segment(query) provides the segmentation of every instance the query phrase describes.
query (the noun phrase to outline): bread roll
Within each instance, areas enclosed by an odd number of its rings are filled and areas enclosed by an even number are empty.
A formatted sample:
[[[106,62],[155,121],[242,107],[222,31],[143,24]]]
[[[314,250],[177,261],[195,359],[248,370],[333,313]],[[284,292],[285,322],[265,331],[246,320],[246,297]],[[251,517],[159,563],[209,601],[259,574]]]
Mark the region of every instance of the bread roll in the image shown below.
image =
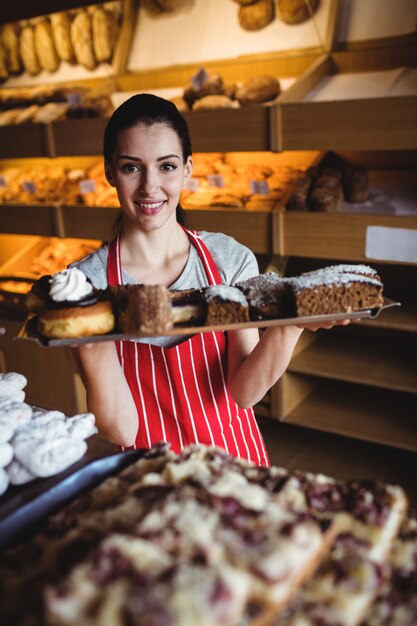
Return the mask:
[[[233,108],[236,107],[231,99],[224,95],[207,95],[200,99],[195,102],[192,108],[193,111],[197,110],[208,109]]]
[[[35,49],[37,57],[42,68],[52,73],[58,69],[59,65],[59,58],[55,46],[53,38],[51,26],[49,20],[43,19],[35,25],[34,35]]]
[[[35,40],[34,31],[31,25],[28,22],[22,29],[20,34],[19,47],[20,53],[24,68],[30,75],[34,76],[40,73],[41,67],[35,49]]]
[[[94,53],[96,58],[99,63],[103,62],[107,62],[111,60],[118,35],[119,28],[117,20],[114,14],[100,7],[97,7],[92,14],[92,23],[93,43]]]
[[[8,24],[5,24],[2,29],[1,38],[3,48],[6,60],[7,67],[10,74],[19,74],[23,68],[19,48],[19,41],[20,29],[18,25],[19,24],[12,23]]]
[[[0,80],[4,80],[7,79],[9,74],[6,63],[6,57],[2,44],[1,40],[0,43]]]
[[[74,19],[71,26],[71,38],[77,62],[89,70],[94,70],[97,66],[97,61],[94,52],[93,43],[92,22],[90,14],[86,10],[81,10]]]
[[[251,78],[244,82],[236,91],[235,98],[243,105],[267,102],[275,99],[280,94],[280,85],[278,80],[274,77],[265,75]]]
[[[274,0],[258,0],[258,1],[248,5],[243,5],[239,7],[238,18],[240,24],[243,29],[251,31],[255,31],[263,28],[272,22],[275,17]]]
[[[196,100],[208,95],[223,95],[223,79],[219,74],[213,73],[209,73],[205,81],[197,88],[190,84],[184,91],[183,97],[189,105],[191,107]]]
[[[180,96],[176,97],[171,98],[171,102],[175,105],[180,112],[185,112],[189,111],[189,108],[187,102]]]
[[[277,16],[284,22],[288,24],[299,24],[309,19],[313,13],[315,13],[319,4],[319,0],[296,0],[277,0]]]
[[[60,60],[74,65],[76,60],[71,38],[71,20],[66,12],[52,14],[50,17],[53,37],[57,53]]]

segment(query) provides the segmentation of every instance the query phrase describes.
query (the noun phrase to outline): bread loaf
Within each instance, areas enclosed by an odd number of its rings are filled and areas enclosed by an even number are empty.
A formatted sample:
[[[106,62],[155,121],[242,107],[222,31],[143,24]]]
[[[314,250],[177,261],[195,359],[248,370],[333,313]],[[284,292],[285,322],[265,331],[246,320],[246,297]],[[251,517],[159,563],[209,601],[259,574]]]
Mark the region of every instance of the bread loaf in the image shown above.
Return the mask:
[[[98,63],[111,61],[118,34],[118,24],[115,15],[101,7],[97,7],[92,14],[92,23],[93,43],[94,53]]]
[[[1,39],[6,61],[7,68],[10,74],[18,74],[23,70],[19,49],[19,39],[20,29],[18,25],[19,24],[12,23],[3,25],[1,36]]]
[[[34,33],[35,49],[37,57],[42,68],[52,73],[58,69],[59,65],[59,60],[57,52],[55,48],[50,21],[44,19],[36,24]]]
[[[280,94],[280,85],[278,80],[271,76],[266,75],[251,78],[241,84],[241,86],[237,88],[235,96],[239,103],[243,105],[255,103],[261,103],[270,101],[275,99]]]
[[[90,15],[86,10],[81,10],[74,19],[71,25],[71,38],[77,62],[89,70],[94,70],[97,66],[97,61],[95,57],[93,45],[92,20]]]
[[[192,108],[193,110],[210,109],[230,108],[234,108],[235,105],[231,99],[224,95],[207,95],[202,98],[198,99],[194,104]]]
[[[7,69],[5,52],[4,51],[2,44],[1,40],[0,43],[0,80],[6,80],[9,74]]]
[[[240,24],[243,29],[251,31],[262,29],[273,21],[275,16],[274,0],[258,0],[258,1],[248,5],[241,5],[238,14],[238,19]]]
[[[319,4],[319,0],[277,0],[276,4],[277,6],[277,16],[284,22],[288,24],[299,24],[309,19],[313,13],[315,13]]]
[[[184,90],[183,97],[191,107],[195,101],[207,95],[219,95],[223,94],[223,79],[219,74],[213,73],[209,73],[204,81],[198,88],[191,84]]]
[[[22,28],[20,36],[19,45],[21,58],[25,69],[30,75],[34,76],[40,73],[41,67],[36,53],[34,31],[31,25],[28,23]]]
[[[73,64],[74,64],[76,60],[71,38],[71,20],[66,12],[52,14],[50,18],[53,37],[57,53],[60,60]]]

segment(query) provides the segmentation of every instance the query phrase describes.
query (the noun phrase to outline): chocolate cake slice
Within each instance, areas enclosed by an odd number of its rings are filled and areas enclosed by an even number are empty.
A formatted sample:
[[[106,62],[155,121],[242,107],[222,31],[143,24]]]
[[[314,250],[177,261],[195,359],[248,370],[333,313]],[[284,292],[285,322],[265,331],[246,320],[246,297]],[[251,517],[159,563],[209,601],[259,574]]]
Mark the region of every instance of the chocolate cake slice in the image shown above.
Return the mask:
[[[205,325],[215,325],[237,323],[249,321],[249,308],[247,300],[244,294],[237,288],[229,285],[222,284],[210,286],[204,289],[204,295],[207,305],[207,311]]]
[[[268,272],[234,284],[245,296],[249,304],[250,318],[254,320],[273,318],[278,318],[287,316],[288,307],[286,305],[288,288],[286,279],[281,278],[276,272]]]

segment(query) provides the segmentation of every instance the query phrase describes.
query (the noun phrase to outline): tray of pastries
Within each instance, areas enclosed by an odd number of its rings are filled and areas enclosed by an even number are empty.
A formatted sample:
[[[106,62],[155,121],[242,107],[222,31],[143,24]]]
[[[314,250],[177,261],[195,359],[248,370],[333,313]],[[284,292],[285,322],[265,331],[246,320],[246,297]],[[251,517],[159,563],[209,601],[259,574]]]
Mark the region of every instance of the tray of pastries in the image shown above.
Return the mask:
[[[357,626],[377,608],[390,581],[390,562],[398,571],[402,546],[416,551],[416,533],[406,520],[407,496],[399,486],[363,480],[340,481],[324,475],[257,465],[232,456],[224,450],[194,443],[177,455],[163,442],[146,451],[135,451],[125,462],[89,489],[74,489],[68,502],[38,519],[36,533],[17,544],[12,541],[0,559],[2,612],[7,622],[16,626],[49,624],[72,625],[168,624],[174,626],[255,626],[309,624],[332,624]],[[63,481],[61,490],[68,493],[69,485]],[[405,606],[411,598],[403,589]]]
[[[305,273],[297,277],[283,278],[272,271],[231,285],[212,285],[200,289],[170,290],[161,285],[125,285],[111,286],[104,290],[94,289],[80,269],[72,268],[51,276],[44,276],[35,283],[25,299],[30,314],[20,334],[20,338],[31,339],[45,346],[75,345],[94,342],[157,336],[182,336],[222,330],[235,330],[255,327],[262,328],[279,325],[317,324],[343,320],[377,317],[384,308],[400,305],[383,297],[383,283],[373,268],[365,265],[340,264]]]

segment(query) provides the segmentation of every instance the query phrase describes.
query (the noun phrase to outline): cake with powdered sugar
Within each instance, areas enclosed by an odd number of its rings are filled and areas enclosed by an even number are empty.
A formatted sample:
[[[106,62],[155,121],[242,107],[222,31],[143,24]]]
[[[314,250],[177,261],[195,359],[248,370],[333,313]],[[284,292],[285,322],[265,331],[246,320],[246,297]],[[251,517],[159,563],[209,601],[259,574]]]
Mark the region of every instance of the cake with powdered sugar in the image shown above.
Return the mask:
[[[324,272],[330,272],[347,273],[358,274],[381,280],[376,270],[368,265],[362,264],[338,264],[330,266],[324,267],[319,269],[307,272],[302,273],[302,276],[320,274]]]
[[[207,287],[204,291],[204,296],[207,306],[206,319],[205,321],[206,325],[221,325],[235,323],[245,322],[249,320],[249,308],[247,300],[244,294],[237,288],[229,285],[221,284]]]
[[[383,285],[380,280],[361,273],[345,272],[330,268],[310,273],[297,277],[286,279],[291,290],[291,307],[295,316],[306,316],[348,313],[359,310],[376,308],[383,305]]]
[[[288,290],[287,281],[274,272],[268,272],[234,284],[246,297],[249,305],[250,317],[253,320],[285,317],[287,313],[286,303],[287,299],[286,295]]]

